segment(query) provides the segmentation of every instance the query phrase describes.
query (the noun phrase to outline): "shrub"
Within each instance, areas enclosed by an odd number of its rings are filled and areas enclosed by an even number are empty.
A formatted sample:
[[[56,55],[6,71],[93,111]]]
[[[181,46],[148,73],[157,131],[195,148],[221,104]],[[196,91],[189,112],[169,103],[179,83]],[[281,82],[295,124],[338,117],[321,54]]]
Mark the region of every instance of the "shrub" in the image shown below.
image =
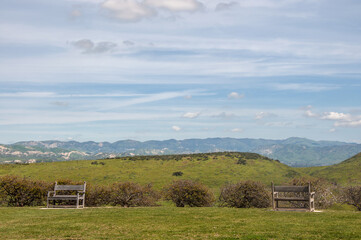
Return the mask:
[[[323,179],[318,178],[314,178],[310,179],[311,178],[300,177],[302,178],[296,178],[292,179],[289,183],[292,185],[301,186],[305,186],[309,184],[307,183],[311,183],[311,192],[315,192],[315,207],[318,208],[327,208],[331,206],[335,203],[339,201],[338,197],[339,197],[337,186]],[[299,206],[299,204],[303,204],[305,203],[293,202],[292,205],[297,206]]]
[[[346,187],[343,192],[344,202],[351,205],[356,207],[358,211],[361,211],[361,186],[354,186],[352,187]]]
[[[29,206],[38,206],[43,205],[47,195],[47,191],[51,188],[51,184],[41,181],[36,181],[24,178],[13,176],[2,176],[0,179],[0,193],[1,203],[8,206],[14,206],[18,207]]]
[[[158,201],[160,197],[158,193],[154,190],[153,190],[151,185],[142,186],[138,184],[129,182],[123,183],[114,183],[110,188],[111,193],[110,194],[110,205],[117,205],[125,207],[148,206],[152,206],[156,205],[156,201]]]
[[[101,165],[105,165],[105,163],[103,162],[94,161],[90,163],[93,165],[96,165],[100,164]]]
[[[245,159],[239,158],[237,162],[237,164],[244,165],[246,165],[247,161]]]
[[[190,180],[177,180],[179,181],[174,181],[164,189],[164,195],[166,200],[170,200],[174,202],[177,207],[183,207],[187,205],[191,207],[204,207],[211,206],[215,200],[212,192],[204,185],[200,183],[194,182]]]
[[[250,181],[242,181],[238,183],[225,185],[221,189],[221,193],[219,199],[221,206],[233,207],[240,208],[249,208],[253,207],[258,208],[266,208],[270,206],[270,194],[262,183],[258,182]]]
[[[175,172],[173,172],[172,176],[182,176],[183,174],[183,172],[179,171]]]
[[[85,203],[87,207],[92,207],[105,205],[109,205],[111,200],[111,190],[109,186],[104,186],[98,185],[92,186],[94,185],[87,185],[86,193],[85,198]]]

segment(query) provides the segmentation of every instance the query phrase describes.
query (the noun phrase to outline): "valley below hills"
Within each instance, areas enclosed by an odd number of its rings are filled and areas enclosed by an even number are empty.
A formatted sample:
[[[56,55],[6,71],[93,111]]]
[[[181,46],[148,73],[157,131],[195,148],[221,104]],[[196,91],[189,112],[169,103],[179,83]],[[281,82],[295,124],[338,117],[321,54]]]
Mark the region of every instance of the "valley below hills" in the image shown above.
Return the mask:
[[[131,140],[123,140],[112,143],[106,142],[97,142],[57,141],[53,140],[45,141],[25,141],[12,144],[0,144],[0,163],[24,163],[47,162],[77,160],[89,160],[129,156],[152,155],[186,154],[199,153],[222,152],[252,152],[260,154],[269,158],[276,159],[289,166],[297,167],[326,166],[339,163],[361,152],[361,144],[333,141],[316,141],[304,138],[294,138],[296,137],[282,140],[255,139],[243,138],[218,138],[196,139],[154,141],[147,141],[143,142]]]

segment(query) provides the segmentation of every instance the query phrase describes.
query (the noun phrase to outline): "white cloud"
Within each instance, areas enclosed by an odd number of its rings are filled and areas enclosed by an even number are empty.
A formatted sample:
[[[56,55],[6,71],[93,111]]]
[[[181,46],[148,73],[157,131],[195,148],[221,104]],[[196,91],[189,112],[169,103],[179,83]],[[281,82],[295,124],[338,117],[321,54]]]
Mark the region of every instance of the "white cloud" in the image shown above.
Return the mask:
[[[274,127],[287,127],[293,125],[293,122],[269,122],[265,124],[265,126]]]
[[[132,46],[136,44],[134,42],[129,40],[125,40],[124,42],[123,40],[123,44],[127,46]]]
[[[233,132],[239,133],[243,132],[243,129],[239,128],[235,128],[230,131]]]
[[[182,117],[184,118],[188,118],[192,119],[197,118],[200,114],[200,112],[189,112],[185,113]]]
[[[141,20],[147,18],[153,17],[157,15],[160,9],[166,10],[172,12],[192,12],[197,11],[203,8],[203,4],[196,0],[146,0],[142,1],[130,0],[106,0],[101,6],[105,9],[109,11],[116,18],[122,21],[129,22],[133,22]]]
[[[262,112],[260,112],[256,114],[255,117],[256,120],[260,120],[267,117],[275,117],[276,115],[272,113]]]
[[[113,109],[118,108],[135,105],[138,104],[147,103],[175,98],[185,96],[183,95],[187,92],[167,92],[151,94],[144,96],[124,101],[115,103],[111,106],[103,107],[102,110],[109,110]]]
[[[351,115],[349,114],[340,113],[336,112],[327,112],[325,113],[324,113],[322,117],[321,118],[321,119],[332,120],[341,120],[350,121],[351,119]]]
[[[335,122],[334,126],[337,127],[361,127],[361,119],[359,120],[349,121],[339,122]]]
[[[240,5],[236,2],[231,2],[227,3],[218,3],[215,9],[217,11],[223,11],[231,9],[234,7],[238,6]]]
[[[145,4],[152,7],[156,8],[160,8],[175,12],[180,11],[189,11],[191,12],[199,10],[203,8],[203,4],[196,0],[145,0]]]
[[[238,116],[232,113],[220,112],[222,113],[215,114],[210,116],[212,117],[226,119],[230,119]]]
[[[313,108],[311,107],[313,106],[309,105],[307,106],[303,108],[302,108],[305,112],[304,111],[304,116],[308,117],[313,118],[319,117],[319,114],[314,113],[311,109]]]
[[[311,111],[312,106],[307,106],[304,115],[307,117],[311,117],[316,118],[322,120],[328,120],[335,121],[334,126],[337,127],[360,127],[361,125],[361,116],[356,116],[348,113],[336,112],[325,112],[322,114],[315,113]],[[335,132],[335,128],[331,128],[333,129],[330,129],[330,132]]]
[[[240,1],[240,6],[246,8],[253,8],[260,7],[265,8],[263,7],[270,8],[274,8],[280,6],[282,1],[276,0],[278,1],[270,0],[242,0],[244,1]],[[290,0],[289,2],[291,2]]]
[[[232,93],[228,94],[228,98],[231,99],[240,99],[244,98],[244,94],[240,94],[236,92],[230,92]]]
[[[83,39],[77,41],[71,42],[71,46],[72,45],[78,49],[82,50],[84,54],[85,53],[103,53],[110,52],[116,48],[117,44],[112,42],[101,42],[95,43],[92,41],[88,39]]]
[[[89,111],[91,112],[84,111],[74,112],[70,110],[63,112],[64,111],[59,112],[58,110],[49,110],[44,113],[44,111],[19,109],[19,110],[6,111],[2,111],[2,115],[6,113],[6,117],[0,118],[0,125],[18,125],[29,124],[33,125],[38,124],[45,124],[49,125],[60,124],[85,123],[87,122],[106,121],[128,121],[151,120],[155,121],[157,120],[166,118],[170,116],[169,114],[151,113],[128,113],[124,112],[120,113],[114,112],[101,112]]]
[[[306,117],[318,117],[318,114],[313,113],[311,110],[312,109],[309,109],[305,111],[304,114]]]
[[[80,17],[82,15],[80,11],[76,9],[74,10],[70,12],[72,13],[70,13],[72,17],[77,18],[75,17]]]
[[[59,107],[68,107],[69,105],[69,103],[68,102],[58,101],[54,101],[56,102],[51,102],[51,104]]]
[[[172,128],[173,130],[178,132],[179,131],[182,129],[178,126],[172,126]]]
[[[337,131],[335,130],[337,129],[333,128],[328,131],[332,133],[335,132]]]
[[[276,90],[285,91],[290,90],[297,91],[314,92],[327,91],[334,90],[340,87],[337,87],[339,86],[328,84],[322,84],[300,83],[288,83],[284,84],[274,84],[273,86]]]
[[[3,93],[0,93],[0,97],[19,98],[71,98],[102,98],[123,97],[134,97],[147,96],[147,94],[127,93],[110,93],[88,94],[58,94],[54,92],[11,92],[5,93],[7,92]]]
[[[102,5],[103,8],[109,10],[115,18],[119,19],[119,20],[132,22],[141,20],[141,19],[154,16],[156,13],[153,9],[144,4],[144,2],[140,2],[133,0],[106,0]]]
[[[13,93],[0,93],[0,97],[4,97],[19,98],[47,98],[56,96],[56,93],[52,92],[15,92]]]

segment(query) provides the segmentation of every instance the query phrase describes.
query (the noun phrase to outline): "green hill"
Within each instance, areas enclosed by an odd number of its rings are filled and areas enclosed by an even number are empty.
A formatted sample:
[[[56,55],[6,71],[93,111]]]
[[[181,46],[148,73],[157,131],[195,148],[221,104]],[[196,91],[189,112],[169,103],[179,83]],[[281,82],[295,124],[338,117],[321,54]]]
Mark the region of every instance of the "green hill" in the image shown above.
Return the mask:
[[[339,184],[346,185],[361,185],[361,153],[358,154],[338,164],[333,165],[325,167],[316,167],[306,168],[300,169],[300,172],[316,177],[324,178],[330,181],[335,182]]]
[[[222,185],[228,182],[233,182],[250,179],[260,181],[268,185],[273,181],[280,183],[288,181],[292,178],[301,175],[292,168],[275,160],[253,153],[234,153],[220,153],[177,155],[145,156],[125,157],[115,159],[97,160],[99,161],[89,160],[46,163],[26,164],[14,164],[0,165],[0,175],[4,175],[8,174],[27,177],[49,181],[53,181],[61,179],[84,180],[90,183],[97,184],[108,184],[117,181],[131,181],[143,184],[151,183],[158,189],[176,179],[190,179],[202,182],[213,189],[217,189]],[[173,172],[182,172],[183,176],[173,176]]]

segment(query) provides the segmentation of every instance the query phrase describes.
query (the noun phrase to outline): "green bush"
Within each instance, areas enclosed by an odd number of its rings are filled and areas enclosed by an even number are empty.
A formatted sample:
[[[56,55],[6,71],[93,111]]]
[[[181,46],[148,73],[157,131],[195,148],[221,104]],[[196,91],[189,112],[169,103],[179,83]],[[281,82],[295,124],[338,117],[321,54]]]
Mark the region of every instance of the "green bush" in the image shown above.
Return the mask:
[[[247,161],[245,159],[241,158],[239,158],[237,162],[237,164],[244,165],[248,164],[247,163]]]
[[[85,199],[85,205],[88,207],[93,207],[100,206],[109,205],[111,201],[111,190],[109,186],[95,185],[87,185]]]
[[[351,205],[356,207],[358,211],[361,211],[361,186],[353,186],[351,187],[346,187],[343,192],[344,202]]]
[[[110,204],[115,206],[116,205],[127,207],[148,206],[152,206],[156,205],[156,202],[160,199],[160,195],[154,190],[153,190],[151,185],[142,186],[136,183],[127,182],[121,183],[114,183],[110,188]]]
[[[221,193],[219,199],[221,206],[241,208],[252,208],[250,207],[259,208],[266,208],[270,206],[270,194],[262,183],[258,182],[250,181],[242,181],[240,182],[226,185],[221,188]]]
[[[179,171],[175,172],[173,172],[172,176],[182,176],[183,174],[183,172]]]
[[[2,176],[0,179],[0,201],[2,205],[11,206],[21,207],[26,206],[40,206],[45,204],[48,189],[51,189],[51,184],[41,181],[36,181],[24,178],[13,176]]]
[[[179,180],[174,182],[164,188],[164,195],[166,200],[170,200],[174,202],[177,207],[183,207],[187,205],[191,207],[207,207],[212,205],[215,201],[213,193],[204,185],[200,183],[194,182],[190,180]]]

